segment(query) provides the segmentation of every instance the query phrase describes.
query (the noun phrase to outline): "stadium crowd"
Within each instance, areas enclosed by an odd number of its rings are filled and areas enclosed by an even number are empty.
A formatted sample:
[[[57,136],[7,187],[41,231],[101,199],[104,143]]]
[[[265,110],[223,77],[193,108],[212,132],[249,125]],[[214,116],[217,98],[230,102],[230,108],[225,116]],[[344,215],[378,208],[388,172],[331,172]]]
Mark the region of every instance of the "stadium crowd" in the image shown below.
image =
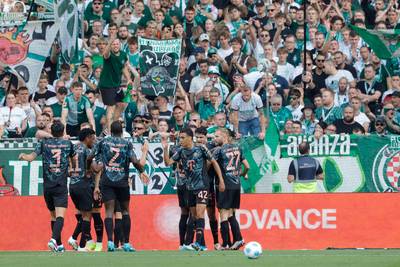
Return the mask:
[[[84,10],[83,36],[79,40],[82,57],[79,63],[69,64],[62,61],[58,42],[54,43],[44,66],[37,88],[26,88],[15,75],[0,66],[0,136],[4,138],[49,137],[51,121],[59,117],[66,125],[66,134],[77,137],[81,123],[90,123],[98,135],[106,135],[113,120],[120,120],[124,125],[124,136],[174,139],[183,127],[207,127],[210,136],[217,127],[226,127],[237,132],[237,138],[250,134],[263,140],[267,126],[274,122],[281,134],[306,134],[318,137],[324,134],[343,133],[366,134],[374,133],[382,135],[400,133],[400,69],[399,58],[380,60],[359,35],[351,29],[350,25],[372,29],[399,29],[399,3],[395,1],[373,0],[310,0],[305,6],[302,0],[201,0],[197,1],[149,0],[110,1],[104,0],[80,2],[79,10]],[[174,96],[146,96],[141,93],[138,44],[138,36],[157,39],[183,38],[179,72],[179,82]],[[120,88],[125,92],[128,85],[133,85],[129,103],[123,103]],[[121,58],[127,63],[116,65],[111,61],[117,57]],[[46,7],[34,4],[38,12]],[[303,53],[305,42],[307,51]],[[107,90],[117,87],[117,91]],[[307,13],[304,19],[304,7]]]

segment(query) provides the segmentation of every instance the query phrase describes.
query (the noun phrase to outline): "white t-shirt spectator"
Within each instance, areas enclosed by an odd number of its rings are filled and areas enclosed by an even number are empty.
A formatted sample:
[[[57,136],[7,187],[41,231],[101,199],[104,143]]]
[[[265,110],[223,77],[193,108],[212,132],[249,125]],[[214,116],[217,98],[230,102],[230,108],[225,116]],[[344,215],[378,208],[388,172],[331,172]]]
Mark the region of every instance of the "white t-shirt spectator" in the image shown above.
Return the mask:
[[[4,124],[8,124],[8,128],[7,126],[6,129],[14,131],[17,127],[20,128],[22,127],[22,123],[27,117],[26,113],[25,112],[22,108],[16,107],[15,107],[10,110],[10,108],[8,107],[4,107],[0,108],[0,115],[2,118],[4,122]]]
[[[199,91],[203,89],[203,88],[206,84],[209,79],[208,76],[205,76],[204,80],[200,75],[198,75],[193,78],[191,83],[190,86],[189,93],[197,94]]]
[[[292,114],[293,120],[296,121],[300,121],[301,118],[303,114],[302,111],[301,111],[304,106],[303,105],[299,105],[298,107],[294,109],[291,105],[287,105],[286,108],[290,110]]]
[[[220,47],[217,51],[217,53],[221,58],[225,59],[225,58],[233,53],[233,50],[231,46],[230,48],[226,50],[221,48]]]
[[[363,126],[364,126],[365,123],[370,123],[370,119],[368,118],[364,112],[360,112],[357,116],[354,117],[354,120]]]
[[[265,74],[257,70],[256,71],[252,71],[248,73],[243,76],[244,81],[249,88],[253,91],[256,89],[254,88],[256,83],[256,82]]]
[[[336,74],[328,76],[325,81],[326,87],[331,89],[336,93],[338,93],[339,89],[339,80],[344,77],[348,79],[347,80],[348,82],[352,82],[354,79],[352,75],[349,71],[345,70],[338,70]]]
[[[277,70],[276,74],[277,74],[285,78],[289,82],[293,80],[294,66],[289,63],[287,63],[283,65],[280,65],[278,62],[277,66]]]
[[[242,95],[243,94],[239,93],[235,96],[234,97],[231,103],[231,109],[235,111],[238,111],[238,117],[239,121],[248,121],[258,117],[258,109],[259,109],[263,108],[263,104],[260,96],[252,91],[250,100],[246,102],[243,100]]]

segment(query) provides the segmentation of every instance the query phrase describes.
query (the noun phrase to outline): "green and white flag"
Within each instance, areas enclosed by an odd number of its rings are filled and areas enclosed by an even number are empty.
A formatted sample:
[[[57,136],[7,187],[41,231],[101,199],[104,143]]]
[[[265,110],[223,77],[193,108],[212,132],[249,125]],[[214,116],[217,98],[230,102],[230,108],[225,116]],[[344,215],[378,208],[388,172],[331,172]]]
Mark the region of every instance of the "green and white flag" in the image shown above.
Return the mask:
[[[57,0],[56,18],[60,23],[60,33],[59,37],[60,41],[62,55],[65,61],[69,63],[73,63],[73,60],[78,58],[78,49],[77,45],[79,26],[79,20],[78,11],[77,0]]]
[[[148,39],[140,37],[138,42],[140,55],[139,61],[141,78],[141,87],[143,94],[148,95],[157,96],[161,95],[168,96],[175,95],[181,50],[181,39],[161,40]]]
[[[350,25],[350,26],[369,46],[380,59],[389,59],[395,57],[400,57],[400,29],[382,30],[370,30]]]

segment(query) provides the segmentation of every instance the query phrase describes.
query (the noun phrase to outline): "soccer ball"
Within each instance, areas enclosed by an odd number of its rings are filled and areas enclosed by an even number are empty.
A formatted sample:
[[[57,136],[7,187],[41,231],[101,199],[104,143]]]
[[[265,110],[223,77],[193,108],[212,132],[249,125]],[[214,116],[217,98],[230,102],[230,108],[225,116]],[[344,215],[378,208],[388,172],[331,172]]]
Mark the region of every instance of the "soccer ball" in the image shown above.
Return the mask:
[[[262,248],[260,244],[257,242],[253,241],[251,242],[250,242],[245,245],[244,252],[245,256],[249,258],[250,259],[256,259],[260,256],[262,255]]]

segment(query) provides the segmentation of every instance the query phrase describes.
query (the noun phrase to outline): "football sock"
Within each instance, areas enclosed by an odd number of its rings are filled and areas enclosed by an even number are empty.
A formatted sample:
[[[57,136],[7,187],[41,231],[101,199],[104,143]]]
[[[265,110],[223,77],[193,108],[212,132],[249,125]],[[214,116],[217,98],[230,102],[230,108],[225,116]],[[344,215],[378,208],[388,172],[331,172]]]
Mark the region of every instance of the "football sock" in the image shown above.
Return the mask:
[[[228,246],[230,242],[229,239],[229,222],[227,221],[222,221],[221,224],[221,228],[220,228],[222,240],[222,246],[224,247]]]
[[[229,223],[231,227],[232,234],[233,236],[234,242],[239,241],[241,241],[243,239],[240,231],[240,228],[235,216],[232,216],[228,218]]]
[[[122,237],[123,239],[122,230],[122,219],[115,219],[114,236],[114,242],[116,246],[117,247],[118,247],[120,242],[122,243]]]
[[[76,226],[74,231],[72,235],[72,238],[76,240],[77,240],[78,237],[81,232],[82,219],[82,215],[80,214],[75,214],[75,216],[77,220]]]
[[[83,248],[86,246],[86,241],[89,240],[90,226],[90,221],[88,221],[82,220],[82,228],[81,226],[82,232],[81,237],[79,245],[82,249]]]
[[[108,241],[112,241],[113,239],[113,219],[111,218],[105,218],[104,222],[107,235]]]
[[[97,241],[97,242],[101,243],[103,238],[103,221],[100,213],[93,213],[92,215],[94,223],[94,228],[96,233]]]
[[[188,220],[186,233],[185,240],[185,245],[191,245],[189,244],[193,243],[194,236],[194,232],[195,222],[193,218],[193,216],[189,216],[189,220]]]
[[[51,220],[51,230],[52,232],[54,227],[55,221]]]
[[[214,244],[218,243],[218,221],[216,220],[212,220],[214,221],[210,221],[210,226],[213,238]]]
[[[54,225],[52,233],[52,238],[56,240],[57,244],[57,245],[61,245],[61,234],[64,223],[64,218],[62,217],[57,217],[55,222]]]
[[[200,244],[201,244],[204,232],[205,221],[204,218],[201,218],[196,220],[196,242]]]
[[[131,226],[131,219],[129,214],[127,214],[122,216],[122,220],[123,228],[122,226],[123,231],[124,243],[129,243],[130,234]]]
[[[188,220],[189,216],[188,214],[181,214],[180,220],[179,223],[179,231],[180,245],[182,246],[184,244],[186,231],[187,227]]]

